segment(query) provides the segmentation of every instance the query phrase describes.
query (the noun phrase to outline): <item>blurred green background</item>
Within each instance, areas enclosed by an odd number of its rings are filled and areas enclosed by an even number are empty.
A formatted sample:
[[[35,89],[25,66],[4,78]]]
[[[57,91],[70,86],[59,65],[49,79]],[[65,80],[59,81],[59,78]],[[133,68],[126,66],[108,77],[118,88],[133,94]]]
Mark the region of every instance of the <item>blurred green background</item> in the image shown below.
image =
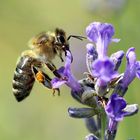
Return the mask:
[[[22,51],[28,49],[27,43],[30,38],[42,31],[54,30],[55,27],[60,27],[66,30],[67,34],[85,35],[85,28],[90,22],[94,21],[111,22],[115,27],[116,33],[115,37],[121,38],[121,42],[117,44],[113,44],[110,48],[110,53],[114,52],[120,49],[127,51],[128,47],[134,46],[137,52],[137,56],[140,60],[140,51],[139,47],[140,37],[140,1],[138,0],[133,1],[117,0],[69,0],[71,1],[63,0],[38,0],[40,1],[28,0],[21,1],[17,0],[0,0],[0,140],[57,140],[82,140],[88,133],[84,125],[83,120],[70,118],[67,112],[67,108],[70,106],[82,106],[71,98],[69,89],[64,86],[61,89],[61,96],[52,97],[52,92],[36,82],[31,94],[27,99],[20,103],[17,103],[12,92],[12,80],[16,62],[18,57]],[[129,118],[125,118],[123,122],[120,123],[116,140],[125,140],[129,138],[134,138],[138,140],[140,137],[140,114],[138,114]],[[85,58],[85,54],[86,50],[84,46],[87,43],[72,39],[71,42],[71,49],[73,53],[75,61],[72,65],[73,71],[78,80],[83,77],[82,73],[86,71]],[[140,82],[137,78],[131,85],[126,96],[128,103],[140,103],[140,92],[139,88]],[[121,69],[122,72],[125,67],[125,61]]]

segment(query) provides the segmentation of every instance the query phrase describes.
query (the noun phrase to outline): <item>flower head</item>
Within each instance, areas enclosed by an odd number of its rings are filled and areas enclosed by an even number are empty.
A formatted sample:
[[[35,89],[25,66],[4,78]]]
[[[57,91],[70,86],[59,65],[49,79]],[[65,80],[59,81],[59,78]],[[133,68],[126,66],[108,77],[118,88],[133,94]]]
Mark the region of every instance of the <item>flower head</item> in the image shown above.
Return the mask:
[[[53,88],[59,88],[61,85],[65,84],[71,88],[72,90],[77,91],[81,90],[81,86],[75,78],[71,72],[71,66],[70,68],[71,64],[72,56],[70,52],[68,50],[67,52],[65,65],[64,67],[60,67],[58,70],[58,73],[62,76],[60,77],[65,77],[63,78],[65,79],[59,78],[54,77],[56,78],[52,79],[51,83]]]
[[[128,87],[129,84],[133,81],[136,76],[140,79],[140,61],[136,61],[136,59],[135,48],[131,47],[133,48],[129,48],[126,54],[127,62],[127,64],[123,79],[122,80],[122,86],[124,87]]]
[[[110,98],[107,104],[105,109],[107,116],[113,120],[118,122],[119,121],[123,120],[123,118],[125,114],[125,112],[123,110],[126,106],[127,105],[126,102],[123,97],[121,97],[117,94],[113,94]]]
[[[98,52],[98,58],[103,58],[101,57],[107,56],[108,46],[109,44],[112,40],[112,36],[114,35],[114,27],[110,24],[106,23],[94,22],[90,24],[86,29],[87,38],[91,41],[96,44],[97,54]],[[117,42],[119,40],[113,40],[113,41]]]
[[[90,60],[89,66],[88,68],[92,76],[97,78],[96,87],[102,92],[105,89],[107,89],[108,82],[117,76],[118,76],[118,74],[115,70],[115,64],[107,55],[108,50],[108,46],[112,40],[113,41],[118,42],[118,40],[116,39],[112,39],[112,38],[114,34],[114,27],[110,24],[106,23],[94,22],[90,24],[86,29],[87,38],[96,45],[96,49],[97,50],[93,49],[93,48],[91,44],[89,45],[88,43],[87,48],[87,56],[88,61]],[[95,50],[97,53],[95,61],[89,59],[89,56],[91,59],[93,54],[94,56],[93,50]],[[103,87],[103,90],[102,89],[101,87]],[[106,91],[105,92],[106,94]],[[103,94],[104,96],[104,93]]]

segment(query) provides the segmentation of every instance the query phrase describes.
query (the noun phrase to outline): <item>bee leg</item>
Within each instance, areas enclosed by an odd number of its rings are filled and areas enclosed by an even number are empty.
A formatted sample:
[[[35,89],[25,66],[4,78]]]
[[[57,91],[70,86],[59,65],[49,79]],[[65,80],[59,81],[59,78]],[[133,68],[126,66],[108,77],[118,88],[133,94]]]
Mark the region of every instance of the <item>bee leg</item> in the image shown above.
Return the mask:
[[[63,77],[57,72],[56,66],[52,63],[46,63],[46,65],[53,73],[56,77],[61,78]]]
[[[52,89],[51,80],[52,80],[48,75],[41,71],[36,69],[37,68],[33,67],[33,71],[35,75],[35,77],[37,80],[38,81],[44,85],[46,87],[50,89]]]
[[[57,89],[53,89],[53,97],[55,95],[55,91],[57,91],[58,92],[58,96],[60,96],[60,92],[59,88],[55,88]]]
[[[34,67],[33,66],[33,71],[37,80],[38,81],[44,85],[46,87],[53,90],[53,95],[55,95],[55,91],[59,92],[58,93],[58,97],[60,95],[60,91],[57,87],[57,89],[52,88],[51,81],[52,79],[45,73],[39,70],[38,70]]]

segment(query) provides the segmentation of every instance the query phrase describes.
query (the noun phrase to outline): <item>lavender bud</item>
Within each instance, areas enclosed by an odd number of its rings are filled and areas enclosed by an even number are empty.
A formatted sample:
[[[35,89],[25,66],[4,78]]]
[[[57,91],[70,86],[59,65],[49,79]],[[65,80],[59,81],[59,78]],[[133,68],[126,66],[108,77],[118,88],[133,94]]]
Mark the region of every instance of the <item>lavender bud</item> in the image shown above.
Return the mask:
[[[81,102],[81,97],[83,93],[84,92],[79,92],[71,90],[71,95],[77,102],[78,100],[78,102],[83,104],[82,100]]]
[[[74,108],[70,107],[68,110],[68,112],[71,117],[78,118],[88,118],[93,116],[97,114],[98,114],[98,109],[97,111],[95,107],[95,109],[93,108]]]
[[[136,57],[135,48],[131,47],[132,48],[129,48],[126,54],[127,62],[126,69],[124,73],[124,75],[122,81],[122,86],[124,87],[128,87],[130,83],[134,80],[135,77],[138,77],[140,80],[140,61],[137,61]]]
[[[107,94],[108,90],[108,86],[106,85],[102,85],[98,83],[100,82],[96,82],[95,87],[96,92],[98,95],[99,96],[105,96],[103,95]],[[98,81],[99,81],[99,80],[98,79]]]
[[[89,132],[94,134],[99,137],[100,137],[100,128],[98,128],[96,121],[94,117],[90,117],[92,118],[85,118],[85,123],[87,128]]]
[[[123,87],[121,84],[121,80],[114,89],[113,93],[112,94],[116,93],[121,96],[123,97],[127,91],[128,87]]]
[[[99,138],[98,138],[94,135],[92,134],[90,134],[86,136],[85,139],[86,140],[99,140]]]
[[[85,104],[83,100],[82,99],[82,93],[83,95],[84,91],[93,90],[94,88],[94,84],[92,83],[91,82],[88,78],[84,78],[78,81],[78,82],[81,86],[81,90],[77,91],[71,90],[71,96],[79,102],[83,104]]]
[[[91,107],[96,108],[97,106],[96,95],[97,95],[95,91],[96,90],[90,89],[86,90],[85,90],[82,95],[82,102],[87,105]]]
[[[117,52],[112,54],[110,57],[110,58],[114,63],[115,64],[114,69],[115,71],[118,70],[119,66],[120,67],[122,60],[122,59],[124,55],[124,51],[121,50]]]

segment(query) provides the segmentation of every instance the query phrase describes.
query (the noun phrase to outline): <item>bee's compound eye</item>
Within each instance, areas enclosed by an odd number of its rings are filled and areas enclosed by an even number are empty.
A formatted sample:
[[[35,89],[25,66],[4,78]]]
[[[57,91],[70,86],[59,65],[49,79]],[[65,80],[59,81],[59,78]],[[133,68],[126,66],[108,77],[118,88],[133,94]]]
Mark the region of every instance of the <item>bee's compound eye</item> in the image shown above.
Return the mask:
[[[58,43],[59,42],[63,44],[65,43],[65,39],[64,36],[60,35],[61,36],[57,36]]]

